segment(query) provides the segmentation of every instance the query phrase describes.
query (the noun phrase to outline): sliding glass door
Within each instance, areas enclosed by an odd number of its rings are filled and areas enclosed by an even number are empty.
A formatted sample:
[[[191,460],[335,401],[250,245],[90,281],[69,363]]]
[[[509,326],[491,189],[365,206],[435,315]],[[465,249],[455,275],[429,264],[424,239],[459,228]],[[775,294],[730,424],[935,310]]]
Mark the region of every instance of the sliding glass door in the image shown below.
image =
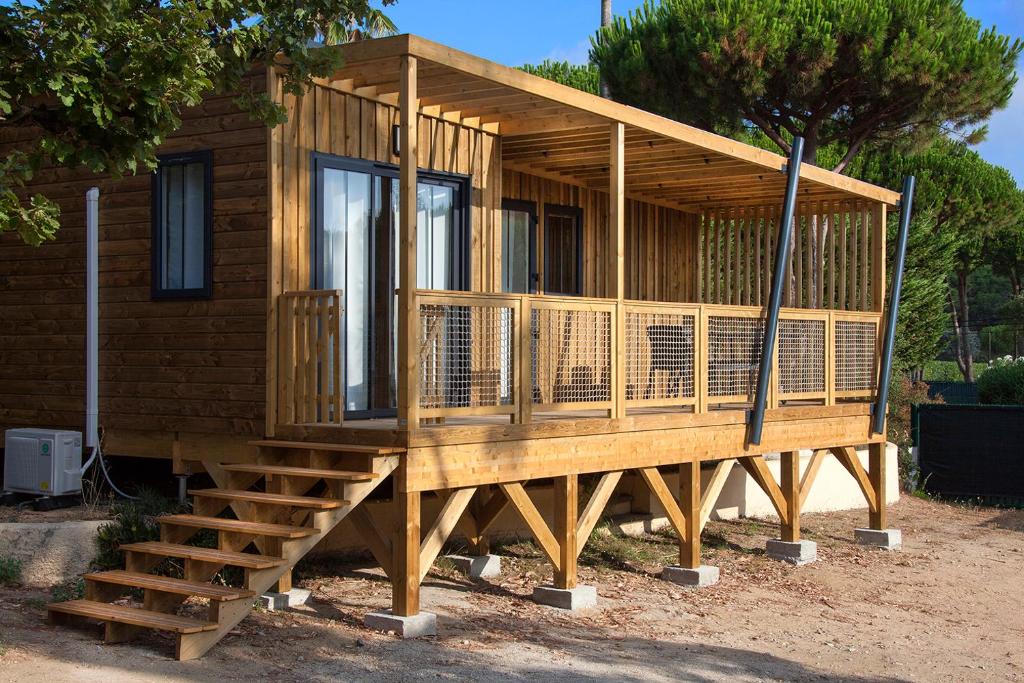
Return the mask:
[[[399,188],[397,167],[314,153],[314,288],[343,289],[343,326],[344,402],[347,419],[394,414],[397,394],[397,327],[396,274],[400,259],[398,247]],[[460,290],[468,285],[467,219],[465,178],[420,173],[417,197],[417,284],[418,288]]]

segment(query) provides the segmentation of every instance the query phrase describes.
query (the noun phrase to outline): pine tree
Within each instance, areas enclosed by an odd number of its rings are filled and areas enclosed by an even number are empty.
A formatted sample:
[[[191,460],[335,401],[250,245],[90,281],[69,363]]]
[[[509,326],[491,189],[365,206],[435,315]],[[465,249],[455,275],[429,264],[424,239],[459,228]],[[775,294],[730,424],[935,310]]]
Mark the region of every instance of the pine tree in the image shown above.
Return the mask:
[[[730,134],[752,124],[788,154],[793,135],[805,138],[804,160],[815,164],[820,147],[833,143],[842,148],[834,169],[842,172],[864,145],[884,141],[928,143],[943,129],[952,129],[975,141],[984,133],[983,123],[993,111],[1006,105],[1016,81],[1014,67],[1022,46],[965,14],[960,0],[665,0],[659,4],[648,0],[642,7],[594,36],[591,56],[609,85],[614,99],[707,129]]]

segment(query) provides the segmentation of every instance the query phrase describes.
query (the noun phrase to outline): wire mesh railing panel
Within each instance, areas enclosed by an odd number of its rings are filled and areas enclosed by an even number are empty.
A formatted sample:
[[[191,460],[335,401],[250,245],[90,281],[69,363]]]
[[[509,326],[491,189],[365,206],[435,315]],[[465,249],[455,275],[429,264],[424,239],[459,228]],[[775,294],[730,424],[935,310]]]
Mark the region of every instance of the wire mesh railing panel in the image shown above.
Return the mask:
[[[684,404],[695,397],[694,353],[695,335],[695,316],[691,314],[646,311],[642,310],[627,310],[625,322],[625,344],[626,400],[634,402],[667,403],[679,402]]]
[[[708,397],[744,397],[752,401],[757,386],[764,331],[764,319],[760,318],[713,315],[708,317]]]
[[[779,323],[778,389],[781,395],[825,393],[825,334],[826,320],[782,319]]]
[[[513,403],[514,382],[513,377],[514,366],[513,357],[514,312],[511,306],[427,303],[420,303],[420,407],[424,409],[445,409],[507,406]]]
[[[533,381],[532,402],[536,405],[604,403],[611,401],[612,344],[611,339],[612,311],[574,310],[566,308],[534,307],[531,311],[531,372]]]
[[[877,332],[876,322],[837,320],[835,324],[835,389],[839,392],[861,391],[870,392],[876,387],[875,371]]]

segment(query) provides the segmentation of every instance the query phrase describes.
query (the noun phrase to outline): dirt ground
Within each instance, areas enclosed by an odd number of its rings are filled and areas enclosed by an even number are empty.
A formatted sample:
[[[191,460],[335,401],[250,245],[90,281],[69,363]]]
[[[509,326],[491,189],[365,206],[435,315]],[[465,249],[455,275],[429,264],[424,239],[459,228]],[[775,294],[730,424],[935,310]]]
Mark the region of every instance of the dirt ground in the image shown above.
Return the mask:
[[[391,590],[379,572],[350,563],[324,560],[305,566],[299,582],[313,591],[313,600],[301,611],[255,614],[201,660],[179,663],[169,659],[173,641],[159,636],[131,644],[105,645],[91,632],[54,629],[44,624],[45,593],[0,590],[0,681],[227,681],[234,680],[319,681],[405,680],[744,681],[783,680],[901,681],[1024,681],[1024,511],[980,509],[905,498],[891,510],[891,526],[903,529],[904,550],[893,553],[852,545],[852,528],[863,525],[866,512],[805,515],[804,536],[818,542],[819,562],[802,568],[779,564],[763,556],[764,541],[776,531],[771,524],[749,520],[710,523],[705,533],[706,562],[722,568],[721,583],[695,592],[660,581],[655,572],[675,554],[670,535],[657,534],[639,540],[597,535],[583,555],[580,582],[598,586],[600,608],[572,615],[534,604],[527,598],[536,584],[550,579],[550,572],[530,543],[509,543],[500,548],[505,564],[501,580],[469,582],[442,565],[434,569],[423,587],[423,608],[439,614],[439,637],[409,642],[361,627],[365,612],[387,606]]]

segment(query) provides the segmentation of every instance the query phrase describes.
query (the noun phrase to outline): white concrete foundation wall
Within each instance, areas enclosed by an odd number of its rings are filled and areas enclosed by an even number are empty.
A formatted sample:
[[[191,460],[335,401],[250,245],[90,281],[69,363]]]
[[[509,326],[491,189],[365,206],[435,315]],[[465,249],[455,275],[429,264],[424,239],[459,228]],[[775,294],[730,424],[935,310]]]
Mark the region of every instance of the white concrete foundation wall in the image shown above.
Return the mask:
[[[22,562],[22,575],[21,580],[24,585],[38,587],[49,587],[74,578],[86,572],[95,556],[97,530],[105,521],[65,521],[48,523],[0,523],[0,554],[14,557]]]
[[[805,513],[858,509],[867,509],[867,503],[859,487],[853,478],[834,456],[829,456],[824,459],[806,501],[801,511]],[[713,514],[712,519],[730,519],[738,517],[752,517],[778,519],[770,500],[741,467],[735,466],[732,471]],[[899,484],[897,446],[887,443],[886,501],[891,504],[899,500]],[[780,478],[780,465],[779,454],[767,454],[766,462],[777,482]],[[802,476],[811,459],[812,451],[803,449],[800,453],[800,471]],[[857,454],[864,468],[868,469],[868,448],[857,449]]]
[[[856,482],[834,456],[828,456],[823,462],[803,509],[804,513],[836,510],[867,509],[867,504]],[[754,517],[778,520],[769,499],[737,463],[732,470],[712,515],[712,519],[733,519],[739,517]],[[624,476],[606,511],[606,515],[627,515],[631,513],[648,516],[641,524],[619,524],[622,532],[631,533],[662,528],[668,524],[662,509],[639,476]],[[346,519],[316,547],[315,553],[344,552],[366,548]],[[517,535],[525,537],[530,534],[510,506],[497,519],[489,532],[495,536]],[[887,502],[892,503],[899,499],[897,451],[893,444],[887,444]],[[396,523],[389,503],[369,501],[367,505],[378,527],[384,530],[394,528]],[[535,486],[528,489],[532,499],[549,524],[552,507],[551,486]],[[423,495],[422,505],[425,528],[433,521],[441,505],[436,496],[428,493]],[[779,481],[779,455],[766,453],[766,461],[775,478]],[[670,490],[677,490],[677,475],[667,468],[664,475]],[[812,451],[801,451],[801,475],[808,465]],[[867,447],[856,451],[866,469],[868,465]],[[712,473],[709,468],[702,471],[705,487]],[[581,490],[581,497],[588,494]]]

